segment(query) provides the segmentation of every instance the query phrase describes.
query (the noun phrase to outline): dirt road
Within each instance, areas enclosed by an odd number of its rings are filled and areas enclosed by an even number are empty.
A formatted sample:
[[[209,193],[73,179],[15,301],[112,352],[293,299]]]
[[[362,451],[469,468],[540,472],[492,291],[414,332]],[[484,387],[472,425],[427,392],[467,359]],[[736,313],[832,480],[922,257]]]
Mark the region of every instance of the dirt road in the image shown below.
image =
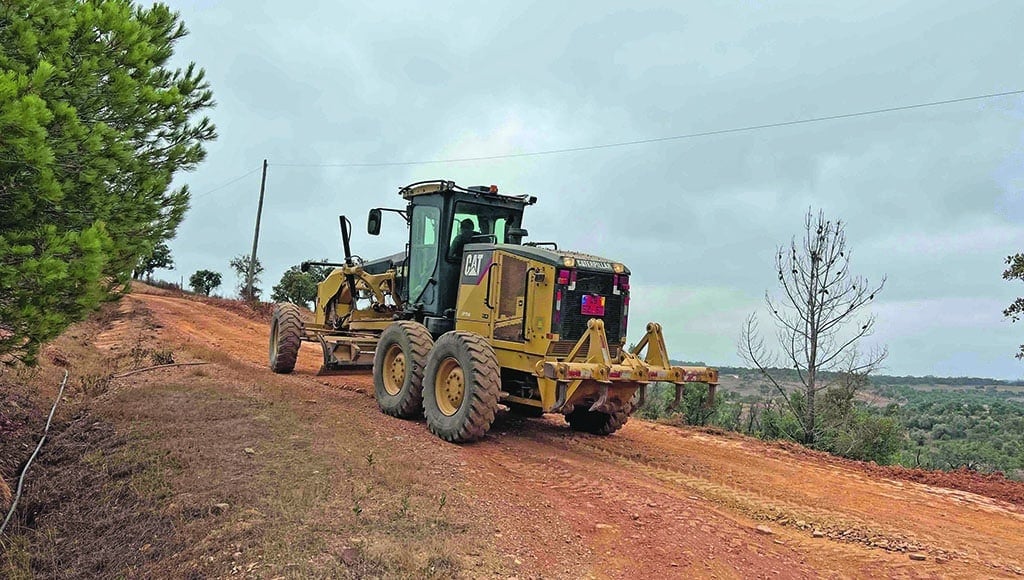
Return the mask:
[[[530,421],[503,417],[481,443],[454,447],[431,436],[422,422],[402,421],[379,414],[373,401],[370,376],[316,377],[321,358],[319,348],[304,344],[293,378],[297,398],[314,396],[327,423],[357,419],[372,424],[379,444],[391,446],[400,456],[461,485],[464,492],[479,505],[479,517],[493,522],[494,543],[521,567],[523,576],[668,577],[1009,577],[1024,575],[1024,508],[985,496],[872,475],[864,470],[811,453],[743,438],[634,420],[611,438],[572,434],[559,416]],[[167,296],[135,294],[129,300],[150,310],[166,340],[216,352],[257,369],[266,369],[267,326],[214,306]]]

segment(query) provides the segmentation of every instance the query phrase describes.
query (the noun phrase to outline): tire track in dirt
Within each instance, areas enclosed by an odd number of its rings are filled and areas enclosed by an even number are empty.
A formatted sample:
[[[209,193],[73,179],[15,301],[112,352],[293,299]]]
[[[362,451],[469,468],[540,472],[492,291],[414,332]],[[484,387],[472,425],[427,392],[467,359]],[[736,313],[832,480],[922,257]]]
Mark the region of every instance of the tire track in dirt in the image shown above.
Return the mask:
[[[634,458],[619,450],[608,450],[601,441],[580,443],[583,450],[598,461],[614,462],[626,469],[635,470],[664,485],[684,493],[694,494],[714,504],[746,515],[755,520],[768,522],[808,533],[816,530],[838,541],[860,543],[870,547],[896,552],[927,552],[934,556],[950,559],[955,556],[967,556],[953,547],[927,547],[931,537],[920,539],[902,533],[899,529],[876,525],[869,521],[849,514],[839,514],[824,507],[796,503],[792,501],[767,498],[763,495],[717,483],[674,467],[668,462],[648,457]]]
[[[434,449],[455,457],[467,489],[484,504],[497,506],[481,512],[494,520],[497,535],[515,533],[509,544],[545,576],[558,575],[565,562],[581,563],[597,577],[793,577],[835,576],[944,577],[1009,576],[1024,568],[1024,511],[1018,506],[968,493],[915,483],[878,478],[759,442],[633,420],[615,435],[606,438],[573,434],[555,417],[538,420],[500,419],[486,439],[474,445],[440,447],[409,439],[432,437],[422,424],[402,423],[388,443],[417,450]],[[148,307],[167,330],[186,340],[256,368],[267,368],[268,326],[206,304],[167,296],[133,295],[131,299]],[[322,356],[317,345],[303,344],[293,381],[368,394],[358,411],[376,414],[369,375],[316,377]],[[912,561],[901,550],[919,550],[929,554],[926,561]],[[772,534],[758,533],[756,525],[770,522]],[[810,531],[817,526],[828,535],[813,539]]]
[[[467,452],[476,462],[483,465],[508,487],[521,491],[528,489],[542,496],[561,522],[570,522],[577,534],[595,548],[595,557],[604,573],[612,577],[663,576],[677,569],[680,576],[702,576],[713,575],[775,577],[814,577],[818,574],[805,563],[801,555],[753,529],[715,511],[695,497],[681,497],[655,487],[638,485],[634,475],[613,465],[596,464],[556,445],[550,445],[549,453],[538,453],[530,441],[513,441],[518,435],[510,435],[502,439],[508,446],[483,445]],[[572,437],[562,428],[557,428],[562,437]],[[544,431],[556,431],[552,425],[541,426]]]
[[[1019,563],[1021,544],[1020,531],[1024,525],[1024,510],[1019,506],[969,493],[908,482],[871,477],[861,471],[816,463],[757,442],[736,441],[735,453],[729,456],[730,466],[735,467],[740,456],[746,469],[732,471],[727,479],[715,475],[723,472],[720,462],[708,461],[700,470],[704,474],[697,484],[743,501],[757,509],[768,509],[766,516],[776,520],[787,519],[786,514],[772,515],[779,507],[790,510],[789,523],[815,515],[823,516],[825,524],[843,540],[912,551],[924,549],[938,557],[959,557],[977,566],[1011,552]],[[718,443],[721,439],[698,433],[680,439],[670,448],[651,436],[656,430],[630,432],[638,440],[623,448],[623,441],[599,441],[594,444],[605,450],[619,446],[619,456],[627,449],[644,449],[644,457],[641,462],[654,469],[677,471],[674,463],[688,456],[700,457],[697,445]],[[951,504],[961,506],[956,518],[949,518]],[[832,486],[831,493],[823,493],[822,484]],[[964,551],[965,538],[975,547]],[[697,444],[680,446],[680,442]]]

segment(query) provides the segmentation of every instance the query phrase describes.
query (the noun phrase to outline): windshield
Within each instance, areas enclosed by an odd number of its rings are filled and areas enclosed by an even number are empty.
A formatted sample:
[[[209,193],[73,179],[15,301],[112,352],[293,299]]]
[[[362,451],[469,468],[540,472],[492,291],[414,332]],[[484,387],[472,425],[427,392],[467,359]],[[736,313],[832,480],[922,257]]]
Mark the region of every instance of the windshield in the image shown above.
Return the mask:
[[[489,240],[498,243],[508,243],[506,235],[509,228],[517,225],[519,212],[513,209],[491,206],[461,201],[456,203],[451,230],[449,260],[454,261],[461,259],[461,249],[474,236],[485,235],[494,237]]]

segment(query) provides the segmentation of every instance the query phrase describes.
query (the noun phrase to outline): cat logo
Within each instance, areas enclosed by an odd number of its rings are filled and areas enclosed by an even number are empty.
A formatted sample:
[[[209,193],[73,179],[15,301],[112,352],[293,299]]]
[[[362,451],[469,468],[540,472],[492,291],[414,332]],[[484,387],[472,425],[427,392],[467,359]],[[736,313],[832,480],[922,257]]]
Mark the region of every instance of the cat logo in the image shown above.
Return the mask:
[[[475,277],[479,276],[484,257],[484,253],[471,253],[466,255],[463,275],[469,277]]]

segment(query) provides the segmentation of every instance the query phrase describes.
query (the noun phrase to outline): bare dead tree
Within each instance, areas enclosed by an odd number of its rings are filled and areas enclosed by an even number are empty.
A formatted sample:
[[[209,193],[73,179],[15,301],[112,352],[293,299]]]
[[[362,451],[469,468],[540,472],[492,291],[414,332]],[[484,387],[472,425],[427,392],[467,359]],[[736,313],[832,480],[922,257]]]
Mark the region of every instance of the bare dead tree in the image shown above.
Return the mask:
[[[800,244],[794,236],[788,248],[779,246],[775,261],[780,291],[776,297],[766,291],[765,301],[770,316],[776,326],[779,351],[769,348],[760,332],[756,313],[747,318],[738,346],[741,357],[758,369],[769,383],[777,390],[801,424],[803,443],[814,443],[816,431],[815,396],[831,384],[830,375],[866,375],[877,369],[888,354],[884,346],[863,356],[856,347],[857,342],[873,333],[875,318],[862,310],[884,288],[885,278],[874,287],[864,278],[849,273],[850,252],[847,248],[843,222],[826,220],[823,212],[814,213],[809,209],[805,219],[805,232]],[[805,401],[798,407],[781,384],[781,377],[773,376],[781,367],[794,369],[802,386]]]

